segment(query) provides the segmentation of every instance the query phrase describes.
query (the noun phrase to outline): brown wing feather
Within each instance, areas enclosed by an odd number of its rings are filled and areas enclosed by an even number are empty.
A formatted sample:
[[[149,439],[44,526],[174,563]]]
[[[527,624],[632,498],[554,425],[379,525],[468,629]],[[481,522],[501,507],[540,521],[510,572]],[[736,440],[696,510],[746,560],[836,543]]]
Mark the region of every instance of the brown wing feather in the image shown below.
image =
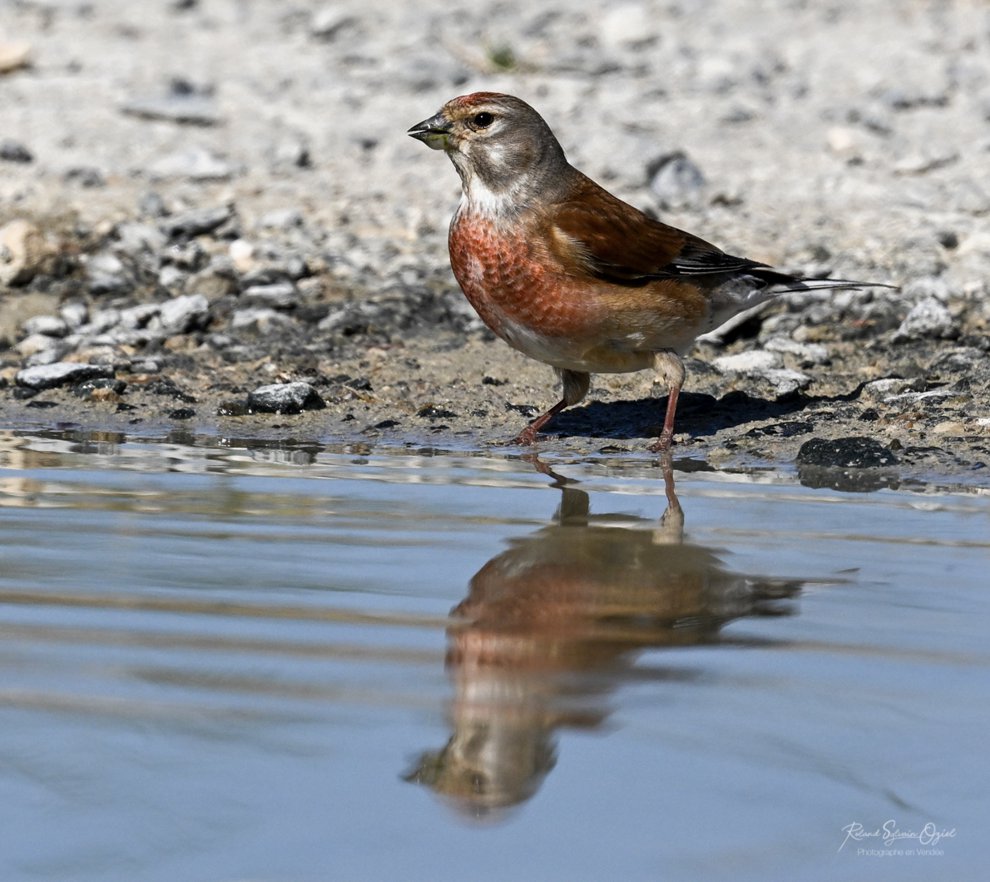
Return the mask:
[[[705,240],[653,219],[609,193],[584,175],[580,175],[569,200],[552,207],[550,246],[562,261],[595,277],[626,285],[642,285],[659,278],[675,278],[683,276],[722,275],[759,266],[756,262],[730,256]]]

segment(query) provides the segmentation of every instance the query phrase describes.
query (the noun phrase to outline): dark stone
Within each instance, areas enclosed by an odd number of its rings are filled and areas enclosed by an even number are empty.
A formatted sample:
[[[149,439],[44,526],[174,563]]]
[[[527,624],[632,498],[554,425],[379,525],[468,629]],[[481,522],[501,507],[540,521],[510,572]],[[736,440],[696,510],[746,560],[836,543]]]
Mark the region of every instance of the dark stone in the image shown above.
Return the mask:
[[[174,238],[191,237],[211,232],[219,227],[233,216],[233,210],[231,206],[221,206],[213,208],[197,209],[165,218],[161,222],[161,227],[169,236]]]
[[[72,391],[75,396],[82,398],[91,398],[95,390],[107,389],[118,395],[123,393],[128,385],[122,380],[106,377],[98,377],[85,380],[75,385]]]
[[[9,139],[3,139],[0,143],[0,160],[11,162],[24,163],[29,163],[33,161],[33,156],[28,148],[19,142]]]
[[[249,408],[246,400],[230,399],[220,403],[217,409],[217,416],[246,416],[251,412]]]
[[[898,458],[887,448],[874,439],[863,437],[848,437],[837,439],[828,439],[814,438],[804,443],[798,452],[796,461],[799,466],[814,466],[828,468],[879,468],[897,465]]]
[[[68,169],[64,176],[64,180],[68,183],[75,183],[85,188],[101,188],[106,186],[106,181],[102,172],[98,169],[86,166],[79,166]]]
[[[431,419],[450,418],[456,418],[457,414],[455,412],[430,404],[420,408],[417,412],[418,417]]]
[[[776,423],[752,429],[745,434],[750,437],[768,436],[779,437],[792,437],[797,435],[806,434],[812,431],[813,427],[811,423],[804,421],[794,421],[783,423]]]
[[[48,389],[66,385],[73,385],[88,379],[113,377],[114,371],[112,367],[104,365],[94,365],[69,362],[56,362],[51,364],[28,367],[18,372],[15,379],[19,385],[36,390]]]
[[[152,394],[170,397],[178,401],[185,403],[196,403],[197,399],[180,389],[171,379],[164,377],[158,377],[148,382],[144,387],[145,391]]]
[[[193,418],[196,413],[194,409],[190,408],[178,408],[168,412],[168,418],[179,420],[184,420]]]
[[[325,402],[310,384],[303,382],[293,382],[282,384],[273,384],[260,387],[249,393],[247,403],[250,412],[289,414],[325,408]]]

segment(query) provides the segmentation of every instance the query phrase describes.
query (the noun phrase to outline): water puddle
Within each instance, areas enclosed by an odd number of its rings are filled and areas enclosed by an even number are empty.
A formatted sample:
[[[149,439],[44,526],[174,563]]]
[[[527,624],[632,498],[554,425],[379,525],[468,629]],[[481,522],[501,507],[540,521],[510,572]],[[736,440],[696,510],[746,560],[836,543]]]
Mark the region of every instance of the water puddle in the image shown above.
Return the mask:
[[[976,878],[983,869],[990,716],[990,495],[979,492],[850,492],[806,487],[780,476],[693,471],[676,462],[672,483],[649,461],[549,462],[200,439],[150,444],[119,435],[0,432],[0,853],[0,878],[21,880],[694,879]]]

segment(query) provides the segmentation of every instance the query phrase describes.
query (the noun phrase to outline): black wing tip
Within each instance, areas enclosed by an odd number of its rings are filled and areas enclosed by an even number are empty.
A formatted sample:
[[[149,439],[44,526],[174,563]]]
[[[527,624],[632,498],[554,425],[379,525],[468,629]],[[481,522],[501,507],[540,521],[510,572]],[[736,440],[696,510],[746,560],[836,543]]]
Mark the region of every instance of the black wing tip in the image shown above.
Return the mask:
[[[900,290],[900,286],[887,283],[857,280],[812,278],[804,279],[799,278],[795,280],[798,286],[794,290],[849,289],[882,288],[892,290]]]

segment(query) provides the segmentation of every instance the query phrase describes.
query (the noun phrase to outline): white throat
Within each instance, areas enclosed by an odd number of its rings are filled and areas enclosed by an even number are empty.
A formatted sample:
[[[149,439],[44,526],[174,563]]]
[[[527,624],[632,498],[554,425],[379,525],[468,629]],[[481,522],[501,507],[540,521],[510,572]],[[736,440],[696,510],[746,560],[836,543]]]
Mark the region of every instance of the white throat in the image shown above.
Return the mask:
[[[507,191],[495,192],[484,184],[476,175],[471,180],[465,183],[458,212],[467,210],[474,214],[480,215],[490,218],[503,218],[516,212],[520,208],[517,196],[517,188]]]
[[[458,209],[459,213],[464,211],[490,218],[511,216],[520,210],[524,201],[523,195],[527,189],[525,176],[518,177],[507,187],[501,187],[497,190],[491,188],[481,176],[474,169],[468,157],[462,154],[450,153],[450,157],[458,171],[462,184],[462,199]]]

